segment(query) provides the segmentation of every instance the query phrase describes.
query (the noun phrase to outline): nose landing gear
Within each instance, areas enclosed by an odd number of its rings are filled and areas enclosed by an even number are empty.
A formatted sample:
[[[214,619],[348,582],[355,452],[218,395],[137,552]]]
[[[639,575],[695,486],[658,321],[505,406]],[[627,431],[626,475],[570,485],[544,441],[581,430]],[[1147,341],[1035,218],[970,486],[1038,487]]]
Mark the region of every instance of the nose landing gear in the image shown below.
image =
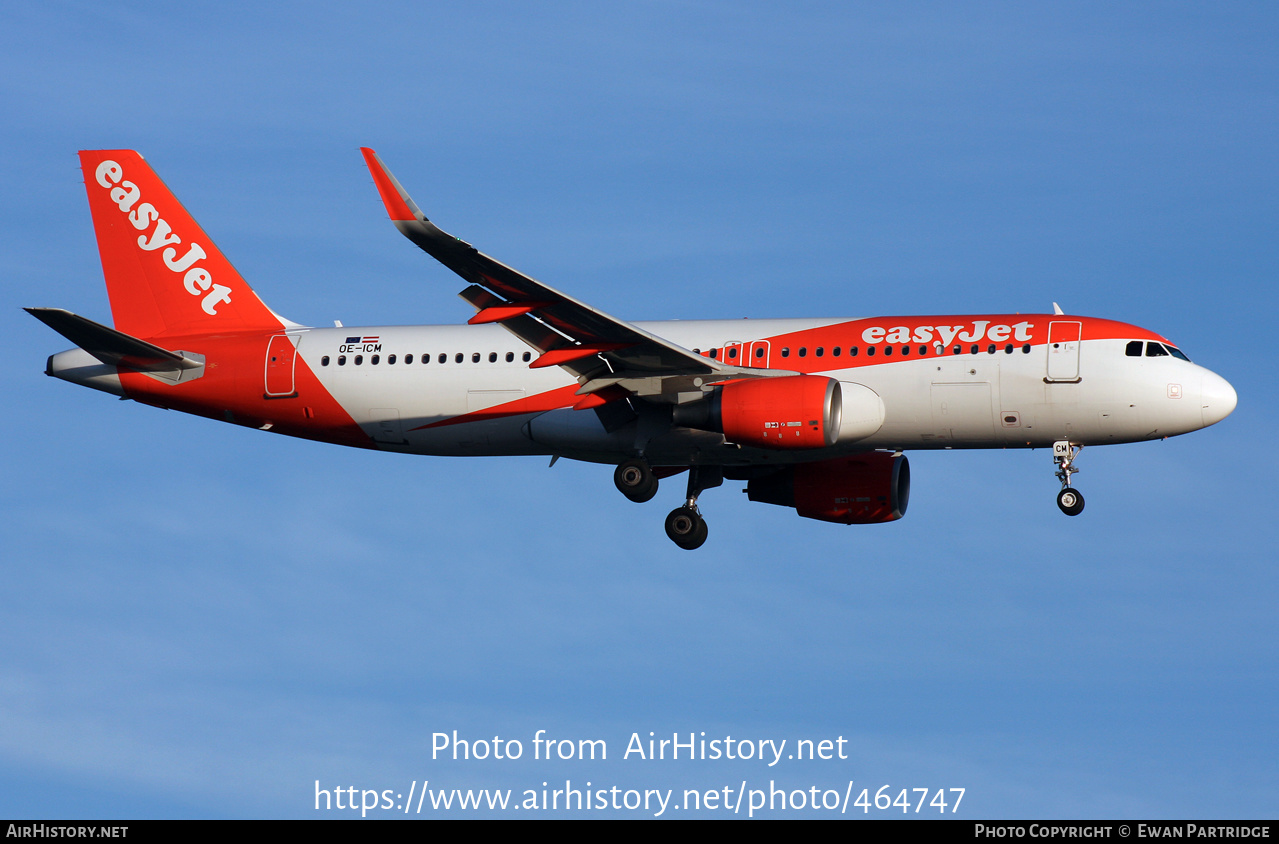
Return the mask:
[[[686,503],[669,514],[665,521],[665,529],[668,537],[680,547],[686,550],[693,550],[699,547],[707,540],[708,528],[696,505],[697,499],[704,490],[722,485],[724,479],[722,467],[691,466],[689,472]]]
[[[1054,443],[1054,462],[1058,467],[1056,475],[1063,485],[1057,496],[1058,507],[1068,516],[1076,516],[1083,511],[1085,504],[1083,494],[1070,486],[1072,474],[1081,471],[1074,466],[1074,462],[1083,448],[1063,440]]]

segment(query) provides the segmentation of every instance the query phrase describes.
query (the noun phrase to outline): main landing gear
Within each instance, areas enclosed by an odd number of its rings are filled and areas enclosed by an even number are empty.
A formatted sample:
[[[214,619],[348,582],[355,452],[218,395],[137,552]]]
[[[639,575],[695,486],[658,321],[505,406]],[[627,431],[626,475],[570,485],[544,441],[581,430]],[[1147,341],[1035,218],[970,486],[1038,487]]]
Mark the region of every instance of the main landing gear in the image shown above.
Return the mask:
[[[680,547],[687,550],[692,550],[701,546],[705,541],[708,535],[708,528],[704,519],[695,506],[683,506],[671,511],[665,521],[665,529],[668,537]]]
[[[676,545],[686,550],[692,550],[701,546],[707,539],[708,529],[705,521],[696,505],[697,499],[704,490],[722,485],[724,478],[722,467],[712,466],[690,466],[685,505],[670,512],[665,521],[665,529],[668,536]]]
[[[652,499],[658,490],[659,482],[652,470],[646,462],[641,460],[629,460],[619,465],[615,471],[614,477],[615,485],[629,500],[639,503],[643,503]]]
[[[1063,440],[1053,443],[1054,462],[1058,467],[1056,475],[1063,485],[1057,496],[1058,507],[1068,516],[1076,516],[1083,511],[1085,504],[1083,494],[1070,486],[1072,474],[1081,471],[1073,465],[1083,447]]]
[[[668,537],[680,547],[687,550],[697,549],[707,540],[708,528],[697,506],[697,500],[701,493],[708,489],[720,486],[724,480],[723,468],[716,466],[690,466],[685,505],[672,510],[665,520],[665,529]],[[647,462],[641,459],[633,459],[622,463],[615,469],[614,480],[619,491],[630,500],[641,503],[651,500],[658,490],[659,480]]]

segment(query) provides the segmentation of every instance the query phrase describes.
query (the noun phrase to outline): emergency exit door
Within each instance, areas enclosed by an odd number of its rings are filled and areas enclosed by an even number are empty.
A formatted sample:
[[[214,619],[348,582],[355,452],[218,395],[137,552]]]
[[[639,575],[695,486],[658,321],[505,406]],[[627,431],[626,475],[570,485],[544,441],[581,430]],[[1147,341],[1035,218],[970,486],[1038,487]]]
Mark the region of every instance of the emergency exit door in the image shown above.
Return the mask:
[[[1081,323],[1077,321],[1054,321],[1049,324],[1047,351],[1047,381],[1075,382],[1080,380],[1079,365],[1081,338]]]
[[[296,352],[293,342],[289,336],[281,334],[272,336],[269,342],[265,364],[265,398],[283,398],[296,396],[294,376]]]

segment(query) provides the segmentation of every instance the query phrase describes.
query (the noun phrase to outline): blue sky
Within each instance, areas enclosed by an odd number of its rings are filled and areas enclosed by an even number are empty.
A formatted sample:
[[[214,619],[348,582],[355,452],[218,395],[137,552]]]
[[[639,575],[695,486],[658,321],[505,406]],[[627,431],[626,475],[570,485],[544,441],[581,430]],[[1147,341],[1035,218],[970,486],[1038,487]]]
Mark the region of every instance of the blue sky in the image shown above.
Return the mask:
[[[11,351],[0,364],[6,394],[0,642],[0,816],[331,817],[313,811],[315,786],[404,791],[409,786],[528,789],[565,781],[626,789],[747,787],[966,788],[959,817],[1274,817],[1276,777],[1276,549],[1273,361],[1279,16],[1272,4],[799,4],[397,4],[352,9],[313,4],[50,3],[7,10],[0,34],[0,146],[7,161],[0,247]],[[389,224],[356,148],[374,146],[433,220],[494,256],[615,315],[635,319],[1044,311],[1052,308],[1133,322],[1164,334],[1237,387],[1240,408],[1220,426],[1170,441],[1085,450],[1078,479],[1089,510],[1069,521],[1056,510],[1050,454],[1043,452],[914,453],[910,514],[893,525],[841,528],[747,501],[732,482],[702,498],[712,535],[697,554],[677,550],[660,529],[683,484],[667,484],[647,507],[623,500],[603,467],[540,460],[408,458],[295,441],[122,402],[42,376],[44,358],[67,344],[18,308],[60,306],[105,322],[109,315],[75,151],[85,148],[138,148],[273,309],[309,324],[460,323],[470,315],[456,278],[404,241]],[[759,739],[847,739],[848,759],[799,763],[621,760],[631,733]],[[520,739],[527,751],[518,762],[431,760],[431,735],[456,729],[462,737]],[[606,763],[531,760],[536,730],[609,742]]]

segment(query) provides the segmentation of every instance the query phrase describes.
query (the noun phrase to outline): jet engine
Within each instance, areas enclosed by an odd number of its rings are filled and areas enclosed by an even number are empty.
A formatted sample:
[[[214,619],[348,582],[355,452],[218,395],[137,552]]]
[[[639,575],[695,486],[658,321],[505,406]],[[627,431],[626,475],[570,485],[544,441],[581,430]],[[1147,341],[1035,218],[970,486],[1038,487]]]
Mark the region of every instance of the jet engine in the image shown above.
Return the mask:
[[[852,456],[790,466],[770,475],[750,480],[747,489],[749,500],[796,508],[801,517],[845,524],[867,524],[894,521],[905,515],[909,499],[910,475],[906,455],[881,452],[868,452]]]
[[[749,379],[727,383],[705,399],[674,407],[673,420],[677,425],[722,433],[732,442],[772,449],[806,449],[823,448],[869,436],[880,428],[884,420],[884,406],[878,394],[863,385],[840,382],[828,377],[802,375],[773,378]]]

